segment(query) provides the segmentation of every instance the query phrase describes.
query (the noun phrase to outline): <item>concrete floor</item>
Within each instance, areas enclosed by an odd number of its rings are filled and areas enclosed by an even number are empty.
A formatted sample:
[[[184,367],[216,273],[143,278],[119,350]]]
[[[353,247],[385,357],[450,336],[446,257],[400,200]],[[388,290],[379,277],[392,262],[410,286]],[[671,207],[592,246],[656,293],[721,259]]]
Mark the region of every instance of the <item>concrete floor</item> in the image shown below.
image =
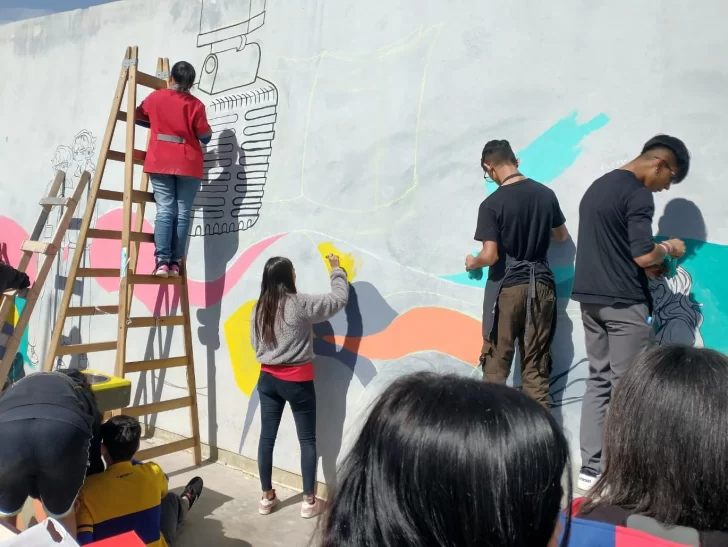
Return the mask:
[[[260,497],[260,484],[257,478],[245,474],[232,468],[218,464],[206,462],[199,468],[192,466],[192,454],[182,452],[154,459],[170,477],[170,490],[180,493],[189,480],[195,476],[203,477],[205,485],[203,495],[190,512],[186,521],[181,528],[175,547],[198,547],[202,545],[212,545],[216,547],[270,547],[274,546],[301,547],[308,546],[317,526],[317,519],[305,520],[300,517],[301,495],[291,490],[276,488],[282,504],[276,512],[268,516],[260,516],[257,511],[258,501]]]

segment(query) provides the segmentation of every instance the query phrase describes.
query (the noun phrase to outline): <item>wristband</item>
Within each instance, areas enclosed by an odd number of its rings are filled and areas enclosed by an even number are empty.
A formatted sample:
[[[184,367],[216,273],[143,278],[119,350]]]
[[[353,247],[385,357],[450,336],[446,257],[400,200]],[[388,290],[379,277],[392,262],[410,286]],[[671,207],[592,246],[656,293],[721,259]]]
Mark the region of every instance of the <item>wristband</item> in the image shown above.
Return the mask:
[[[666,242],[660,242],[659,245],[663,246],[663,247],[668,255],[672,255],[673,251],[673,248],[671,244],[665,241]]]

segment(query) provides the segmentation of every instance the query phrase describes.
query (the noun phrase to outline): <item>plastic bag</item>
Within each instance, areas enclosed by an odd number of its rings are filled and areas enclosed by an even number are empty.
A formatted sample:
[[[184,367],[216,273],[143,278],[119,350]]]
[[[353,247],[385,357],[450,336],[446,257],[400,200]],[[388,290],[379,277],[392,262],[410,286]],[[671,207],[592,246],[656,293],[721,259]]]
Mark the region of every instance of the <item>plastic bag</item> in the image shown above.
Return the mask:
[[[54,520],[49,518],[41,523],[32,527],[11,539],[0,542],[0,547],[79,547],[78,543],[70,537],[61,524]],[[51,533],[49,528],[56,531],[57,535]],[[60,541],[55,541],[54,537],[61,537]]]

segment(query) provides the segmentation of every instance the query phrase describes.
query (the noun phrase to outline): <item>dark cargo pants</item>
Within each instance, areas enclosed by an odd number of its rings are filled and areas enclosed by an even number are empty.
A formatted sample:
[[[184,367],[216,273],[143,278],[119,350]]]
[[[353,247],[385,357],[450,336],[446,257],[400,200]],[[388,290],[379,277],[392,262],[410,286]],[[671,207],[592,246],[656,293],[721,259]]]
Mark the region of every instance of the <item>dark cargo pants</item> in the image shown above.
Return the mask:
[[[484,380],[496,383],[505,383],[510,374],[517,340],[521,362],[522,385],[524,392],[548,408],[549,380],[551,368],[551,356],[550,347],[556,309],[555,289],[540,283],[536,283],[536,297],[532,302],[530,322],[527,326],[527,301],[529,285],[525,284],[502,289],[498,297],[497,314],[497,333],[493,342],[485,340],[483,346],[483,364]]]

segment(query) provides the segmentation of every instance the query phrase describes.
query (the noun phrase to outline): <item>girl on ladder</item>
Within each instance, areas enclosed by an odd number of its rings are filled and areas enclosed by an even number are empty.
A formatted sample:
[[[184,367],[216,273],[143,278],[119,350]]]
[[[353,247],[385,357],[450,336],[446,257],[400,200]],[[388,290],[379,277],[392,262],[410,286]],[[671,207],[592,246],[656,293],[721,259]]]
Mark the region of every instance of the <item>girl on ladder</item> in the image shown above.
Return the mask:
[[[196,77],[195,69],[188,62],[178,62],[172,67],[170,88],[155,91],[146,98],[137,109],[137,117],[149,117],[149,123],[136,122],[151,129],[151,137],[143,171],[149,175],[157,207],[154,236],[156,264],[154,274],[163,277],[179,275],[181,262],[185,254],[192,205],[200,187],[203,174],[203,153],[201,145],[210,142],[212,131],[207,119],[204,104],[190,93]]]

